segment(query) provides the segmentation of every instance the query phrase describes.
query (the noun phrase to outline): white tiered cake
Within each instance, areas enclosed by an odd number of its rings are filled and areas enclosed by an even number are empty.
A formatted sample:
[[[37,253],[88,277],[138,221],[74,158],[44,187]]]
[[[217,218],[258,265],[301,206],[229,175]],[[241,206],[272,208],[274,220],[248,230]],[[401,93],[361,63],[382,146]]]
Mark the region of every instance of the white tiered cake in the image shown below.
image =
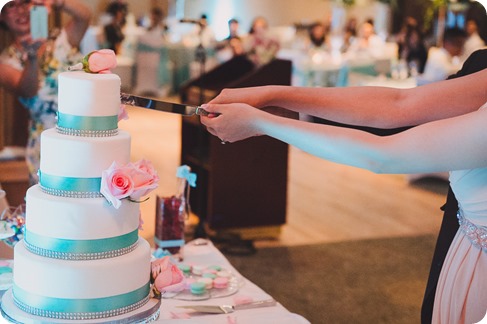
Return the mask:
[[[148,242],[138,237],[139,217],[139,204],[124,198],[120,207],[116,209],[100,193],[101,174],[115,162],[121,165],[129,163],[130,155],[130,134],[118,129],[118,115],[120,108],[120,78],[114,74],[93,74],[82,72],[66,72],[59,75],[59,107],[57,128],[43,131],[41,139],[40,183],[30,188],[27,193],[25,238],[15,246],[14,263],[14,284],[12,290],[12,299],[17,308],[28,314],[60,320],[88,320],[118,317],[133,312],[142,307],[149,301],[151,252]]]

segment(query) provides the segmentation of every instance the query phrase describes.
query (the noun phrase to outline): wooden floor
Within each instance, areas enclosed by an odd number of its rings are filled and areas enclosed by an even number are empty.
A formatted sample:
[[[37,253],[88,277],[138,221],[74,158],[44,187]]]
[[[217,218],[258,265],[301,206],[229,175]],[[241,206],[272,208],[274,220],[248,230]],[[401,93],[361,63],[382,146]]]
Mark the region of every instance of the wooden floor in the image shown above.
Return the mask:
[[[432,191],[410,184],[404,175],[378,175],[367,171],[328,162],[315,157],[291,147],[289,157],[287,224],[283,226],[279,240],[256,241],[257,246],[297,245],[349,240],[368,239],[383,237],[406,236],[437,233],[441,218],[440,206],[445,202],[445,195],[442,191],[445,187],[444,183],[436,184],[440,192]],[[144,158],[152,161],[157,169],[160,177],[160,186],[151,199],[141,205],[145,224],[142,236],[150,239],[154,234],[155,195],[170,195],[174,193],[176,184],[175,175],[178,166],[181,146],[180,135],[181,120],[179,116],[133,108],[129,108],[130,120],[121,122],[120,127],[132,133],[132,160]]]

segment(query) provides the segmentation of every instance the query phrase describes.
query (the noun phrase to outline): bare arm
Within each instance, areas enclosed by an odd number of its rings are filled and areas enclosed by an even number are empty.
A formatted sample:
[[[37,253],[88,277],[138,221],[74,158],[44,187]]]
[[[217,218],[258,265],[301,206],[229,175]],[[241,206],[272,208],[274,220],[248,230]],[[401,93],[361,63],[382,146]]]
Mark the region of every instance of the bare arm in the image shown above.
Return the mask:
[[[353,129],[306,123],[306,122],[279,117],[254,108],[245,104],[221,105],[209,105],[205,108],[211,112],[222,113],[216,118],[201,117],[201,121],[205,124],[210,132],[223,139],[231,142],[257,135],[268,135],[319,157],[339,163],[367,169],[377,173],[409,173],[447,171],[487,166],[487,127],[487,109],[477,111],[456,117],[427,123],[398,134],[385,137],[381,137]]]
[[[1,69],[0,78],[0,85],[22,97],[31,97],[37,94],[39,83],[39,77],[38,56],[37,52],[39,48],[46,40],[38,40],[34,41],[30,40],[24,42],[23,45],[27,53],[29,53],[26,61],[22,70],[18,70],[6,64],[0,64]]]
[[[78,47],[89,25],[92,14],[90,8],[85,5],[83,1],[71,0],[59,0],[55,2],[61,9],[73,18],[66,24],[65,28],[67,33],[69,43],[74,47]]]
[[[209,103],[234,103],[241,102],[260,108],[267,106],[278,106],[291,110],[347,124],[377,127],[382,128],[391,128],[421,124],[427,122],[459,115],[474,111],[487,100],[487,89],[478,84],[487,84],[487,69],[479,72],[457,79],[439,82],[411,89],[399,89],[379,87],[318,88],[276,86],[236,89],[226,89]]]

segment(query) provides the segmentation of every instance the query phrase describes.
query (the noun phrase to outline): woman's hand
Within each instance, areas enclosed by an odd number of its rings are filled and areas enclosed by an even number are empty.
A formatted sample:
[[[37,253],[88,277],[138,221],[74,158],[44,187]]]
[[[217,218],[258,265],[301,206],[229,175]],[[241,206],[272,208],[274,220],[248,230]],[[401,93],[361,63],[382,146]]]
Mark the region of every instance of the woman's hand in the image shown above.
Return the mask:
[[[45,44],[46,40],[47,39],[38,39],[34,40],[30,38],[21,42],[22,47],[25,53],[27,53],[27,57],[29,60],[33,60],[38,58],[38,52],[41,47]]]
[[[250,137],[262,135],[259,130],[259,122],[263,120],[268,114],[253,107],[247,104],[240,103],[230,104],[215,104],[211,103],[209,104],[202,105],[202,108],[213,114],[220,114],[217,116],[201,116],[201,123],[205,125],[210,133],[218,137],[223,141],[228,142],[236,142]]]

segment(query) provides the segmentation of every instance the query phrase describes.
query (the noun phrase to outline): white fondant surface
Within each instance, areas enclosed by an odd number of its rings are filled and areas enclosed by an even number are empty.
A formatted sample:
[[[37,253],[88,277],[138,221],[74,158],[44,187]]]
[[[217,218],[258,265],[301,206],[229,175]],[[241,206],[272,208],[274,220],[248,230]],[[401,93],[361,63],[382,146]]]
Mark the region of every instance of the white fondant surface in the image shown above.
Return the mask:
[[[120,108],[120,93],[121,81],[118,75],[114,74],[93,74],[80,71],[74,72],[64,72],[59,75],[58,106],[58,110],[63,113],[80,116],[117,116]]]
[[[139,237],[138,246],[134,251],[119,257],[99,260],[81,261],[69,261],[42,257],[29,252],[25,247],[22,240],[14,248],[15,265],[14,270],[14,283],[22,289],[33,294],[47,297],[72,299],[93,298],[100,298],[118,295],[133,291],[140,288],[150,280],[150,266],[151,254],[148,242]]]
[[[139,225],[139,210],[140,204],[123,199],[120,208],[116,209],[107,202],[105,198],[70,198],[54,196],[45,193],[40,189],[39,185],[34,185],[28,189],[26,196],[26,229],[39,235],[55,238],[66,239],[97,239],[109,237],[114,237],[129,233],[137,229]]]
[[[114,161],[120,164],[127,164],[130,160],[130,146],[131,138],[128,132],[120,130],[118,134],[114,136],[104,137],[89,137],[64,135],[60,134],[54,129],[49,129],[41,133],[41,154],[40,169],[42,173],[57,176],[69,177],[92,178],[101,177],[102,171],[107,170]]]

